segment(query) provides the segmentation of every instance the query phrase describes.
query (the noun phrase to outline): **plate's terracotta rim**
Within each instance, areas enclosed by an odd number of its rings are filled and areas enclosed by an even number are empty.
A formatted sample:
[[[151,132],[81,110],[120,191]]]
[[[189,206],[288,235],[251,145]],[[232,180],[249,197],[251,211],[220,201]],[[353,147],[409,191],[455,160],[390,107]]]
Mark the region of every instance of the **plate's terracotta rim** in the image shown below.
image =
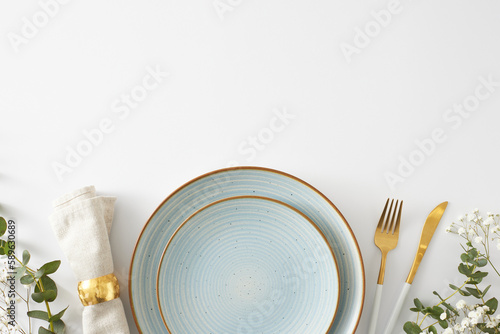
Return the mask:
[[[132,274],[133,262],[139,242],[146,228],[154,216],[167,201],[176,194],[189,185],[205,177],[223,172],[239,170],[256,170],[265,171],[282,175],[297,181],[308,187],[320,195],[337,212],[343,221],[352,237],[358,251],[362,274],[362,295],[359,315],[355,326],[352,333],[355,333],[360,321],[363,312],[366,286],[366,282],[364,264],[359,245],[357,240],[349,224],[342,213],[340,211],[323,193],[305,181],[293,175],[277,170],[265,167],[255,166],[238,166],[219,169],[200,175],[183,184],[174,191],[162,201],[148,219],[141,231],[136,241],[130,262],[128,280],[128,286],[129,300],[135,325],[139,332],[139,333],[143,334],[136,317],[131,290],[132,288]]]
[[[184,226],[196,215],[208,208],[221,203],[239,199],[257,199],[276,203],[290,209],[301,216],[303,218],[317,231],[327,246],[334,261],[338,281],[337,288],[338,293],[335,311],[327,330],[324,334],[328,334],[328,333],[333,325],[337,314],[340,300],[341,286],[341,281],[338,263],[332,248],[326,237],[319,227],[306,215],[296,208],[288,204],[278,200],[261,196],[247,195],[240,196],[236,196],[224,198],[210,203],[198,209],[182,222],[169,239],[162,253],[160,260],[160,264],[157,271],[156,278],[156,296],[162,320],[169,334],[171,333],[162,311],[159,293],[159,278],[163,260],[166,252],[173,239]]]

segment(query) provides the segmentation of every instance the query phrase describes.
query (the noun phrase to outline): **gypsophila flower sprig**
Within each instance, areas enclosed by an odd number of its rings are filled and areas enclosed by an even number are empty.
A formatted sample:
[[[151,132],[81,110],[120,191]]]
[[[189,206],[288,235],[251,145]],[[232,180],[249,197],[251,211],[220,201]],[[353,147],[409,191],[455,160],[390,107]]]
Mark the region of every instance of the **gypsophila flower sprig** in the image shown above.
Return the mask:
[[[32,334],[31,318],[40,319],[48,323],[48,328],[40,326],[38,330],[38,334],[61,334],[65,333],[65,325],[62,318],[67,308],[55,314],[51,311],[50,304],[57,298],[57,285],[49,275],[55,273],[60,265],[61,261],[57,260],[46,263],[38,269],[33,269],[28,266],[31,256],[28,250],[24,250],[22,254],[22,259],[18,258],[15,253],[15,242],[7,238],[7,240],[0,239],[0,255],[7,260],[3,262],[6,267],[2,268],[0,280],[0,290],[3,289],[0,293],[0,301],[3,296],[4,305],[0,304],[0,327],[0,333],[13,333]],[[10,307],[18,300],[26,303],[28,321],[29,325],[28,331],[25,331],[10,312]],[[4,236],[7,231],[10,227],[4,218],[0,216],[0,237]],[[27,297],[22,297],[14,284],[18,281],[27,288]],[[44,305],[46,310],[31,310],[30,305],[31,301]]]
[[[476,208],[473,213],[467,214],[463,217],[459,217],[456,223],[452,223],[446,230],[449,233],[455,234],[463,238],[464,242],[460,244],[463,250],[460,256],[460,261],[458,268],[459,273],[464,276],[464,280],[460,287],[452,284],[448,285],[452,291],[449,296],[443,298],[436,291],[432,292],[440,301],[432,306],[425,306],[418,298],[414,299],[415,307],[409,310],[417,313],[416,321],[407,321],[403,328],[407,334],[438,333],[439,327],[443,334],[468,333],[500,333],[500,315],[494,315],[498,307],[498,300],[494,297],[490,298],[486,297],[491,285],[483,288],[481,284],[483,280],[488,274],[485,268],[490,267],[499,279],[500,275],[490,256],[491,244],[496,242],[496,248],[500,249],[500,226],[499,221],[500,215],[488,213],[485,220]],[[468,300],[461,299],[456,302],[452,302],[453,297],[460,297]]]

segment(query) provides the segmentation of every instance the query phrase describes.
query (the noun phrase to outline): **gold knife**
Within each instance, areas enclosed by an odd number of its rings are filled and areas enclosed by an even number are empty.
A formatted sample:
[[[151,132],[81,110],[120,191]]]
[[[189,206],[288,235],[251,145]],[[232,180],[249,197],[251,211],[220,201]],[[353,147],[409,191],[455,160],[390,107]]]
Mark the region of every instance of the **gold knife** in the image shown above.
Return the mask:
[[[419,266],[430,242],[435,231],[448,204],[448,202],[443,202],[436,207],[428,216],[425,222],[421,235],[418,250],[403,288],[393,310],[393,312],[385,329],[384,334],[391,334],[398,318],[404,301],[407,295]]]

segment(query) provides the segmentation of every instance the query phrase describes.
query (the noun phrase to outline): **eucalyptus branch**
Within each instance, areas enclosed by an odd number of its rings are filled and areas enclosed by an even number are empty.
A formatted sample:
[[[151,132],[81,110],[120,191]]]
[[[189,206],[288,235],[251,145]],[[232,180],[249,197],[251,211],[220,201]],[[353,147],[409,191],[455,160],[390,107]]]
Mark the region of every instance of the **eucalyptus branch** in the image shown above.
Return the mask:
[[[57,285],[49,275],[55,273],[60,265],[61,261],[57,260],[43,264],[39,269],[34,269],[28,266],[31,256],[27,250],[23,251],[21,260],[15,254],[15,245],[10,241],[0,239],[0,255],[6,256],[13,265],[8,267],[16,270],[16,278],[22,284],[27,287],[27,297],[23,298],[17,290],[14,294],[18,296],[27,304],[27,313],[29,330],[29,334],[32,334],[32,318],[39,319],[48,322],[48,329],[42,326],[38,330],[38,334],[61,334],[65,333],[65,325],[62,318],[67,308],[54,315],[49,304],[57,298]],[[4,235],[8,227],[4,218],[0,217],[0,237]],[[45,311],[37,310],[32,310],[30,306],[31,301],[42,304],[43,303],[45,307]],[[15,321],[13,320],[7,324],[12,327]],[[32,285],[34,285],[34,291],[30,290]],[[26,334],[24,330],[17,331]],[[13,266],[17,262],[19,266]]]

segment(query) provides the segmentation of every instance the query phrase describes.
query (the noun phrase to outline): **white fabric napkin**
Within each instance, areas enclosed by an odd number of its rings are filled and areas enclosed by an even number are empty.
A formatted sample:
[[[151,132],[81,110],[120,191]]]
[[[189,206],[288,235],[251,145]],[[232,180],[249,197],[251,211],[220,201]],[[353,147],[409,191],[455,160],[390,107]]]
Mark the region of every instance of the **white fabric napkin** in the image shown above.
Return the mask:
[[[53,202],[54,212],[49,218],[51,226],[66,257],[78,281],[84,281],[113,273],[114,269],[109,239],[109,234],[113,218],[115,197],[96,196],[95,189],[92,185],[74,191],[59,198]],[[84,307],[82,316],[83,328],[83,334],[126,334],[130,333],[124,311],[123,305],[120,297],[109,301]]]

